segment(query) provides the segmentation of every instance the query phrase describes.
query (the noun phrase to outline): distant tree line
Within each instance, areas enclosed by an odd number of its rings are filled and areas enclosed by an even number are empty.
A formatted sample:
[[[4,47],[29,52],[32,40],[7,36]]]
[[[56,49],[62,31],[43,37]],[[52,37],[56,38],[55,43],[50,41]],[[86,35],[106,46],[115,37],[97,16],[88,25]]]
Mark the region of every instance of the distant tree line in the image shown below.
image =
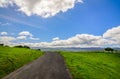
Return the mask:
[[[4,44],[0,44],[0,46],[4,46]]]
[[[0,44],[0,46],[9,47],[8,45]]]
[[[115,50],[112,48],[108,47],[103,50],[110,52],[113,52]]]
[[[20,45],[15,46],[13,47],[20,48],[25,48],[30,49],[30,47],[25,45],[24,46]]]
[[[26,48],[30,49],[30,47],[25,45],[17,45],[13,47],[20,48]],[[0,44],[0,46],[10,47],[8,45]]]

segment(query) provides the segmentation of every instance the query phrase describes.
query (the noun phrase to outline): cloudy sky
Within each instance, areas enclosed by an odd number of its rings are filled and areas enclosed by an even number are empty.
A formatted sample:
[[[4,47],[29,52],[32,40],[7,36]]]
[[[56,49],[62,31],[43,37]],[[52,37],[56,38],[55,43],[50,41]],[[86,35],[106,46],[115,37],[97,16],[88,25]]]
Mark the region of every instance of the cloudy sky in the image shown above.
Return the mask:
[[[0,0],[0,43],[2,43],[8,45],[14,45],[21,44],[28,45],[32,47],[104,47],[108,46],[113,47],[120,47],[120,0]]]

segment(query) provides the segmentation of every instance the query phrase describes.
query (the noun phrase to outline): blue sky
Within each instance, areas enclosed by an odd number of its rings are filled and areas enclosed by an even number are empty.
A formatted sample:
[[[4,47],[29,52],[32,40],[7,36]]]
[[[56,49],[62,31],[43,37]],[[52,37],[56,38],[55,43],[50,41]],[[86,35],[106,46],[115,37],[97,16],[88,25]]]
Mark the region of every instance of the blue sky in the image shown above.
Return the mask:
[[[17,38],[21,31],[22,32],[28,32],[33,35],[32,37],[37,38],[39,38],[39,40],[22,40],[22,42],[36,43],[39,42],[53,42],[53,40],[51,39],[57,38],[59,40],[68,40],[69,38],[76,37],[77,33],[79,35],[83,34],[96,36],[100,36],[102,37],[109,29],[114,30],[111,28],[117,28],[119,32],[120,31],[120,29],[118,29],[118,27],[120,24],[120,0],[83,0],[83,3],[82,0],[69,0],[69,3],[73,4],[74,6],[75,7],[69,6],[69,8],[66,8],[66,11],[61,11],[63,10],[62,8],[57,12],[53,15],[48,15],[50,16],[45,17],[45,15],[40,14],[38,10],[35,14],[34,10],[33,13],[29,14],[27,11],[17,10],[19,9],[23,7],[24,6],[19,5],[15,0],[9,0],[14,4],[12,5],[6,0],[6,4],[5,2],[0,2],[0,32],[7,32],[6,36]],[[21,42],[21,40],[16,40],[13,42]],[[120,45],[118,41],[117,44],[118,47]],[[75,3],[71,3],[72,1],[76,1]],[[89,46],[86,44],[82,46]],[[66,5],[62,6],[60,6],[64,8],[65,6]],[[29,7],[35,7],[33,6],[26,6]],[[25,35],[29,38],[30,36],[29,36]],[[118,34],[118,32],[116,33],[113,34]],[[116,44],[117,43],[112,43],[112,44]],[[25,0],[26,2],[27,4],[27,0]],[[110,45],[111,47],[111,44],[109,44],[108,46]],[[39,0],[35,1],[37,2]],[[30,9],[29,13],[31,11]],[[119,38],[116,39],[119,40]],[[55,12],[50,12],[53,13]],[[2,34],[1,37],[3,36]],[[107,38],[102,38],[105,39]],[[19,1],[21,0],[17,0]]]

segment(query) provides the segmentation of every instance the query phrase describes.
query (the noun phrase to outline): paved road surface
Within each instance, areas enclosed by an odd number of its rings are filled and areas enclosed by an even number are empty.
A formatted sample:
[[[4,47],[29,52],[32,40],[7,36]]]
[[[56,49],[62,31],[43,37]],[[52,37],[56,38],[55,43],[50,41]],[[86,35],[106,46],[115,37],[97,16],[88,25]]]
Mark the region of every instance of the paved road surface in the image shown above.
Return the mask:
[[[67,69],[66,68],[63,57],[56,53],[50,52],[46,52],[43,56],[34,61],[29,64],[24,66],[8,75],[9,76],[7,76],[2,79],[72,79]]]

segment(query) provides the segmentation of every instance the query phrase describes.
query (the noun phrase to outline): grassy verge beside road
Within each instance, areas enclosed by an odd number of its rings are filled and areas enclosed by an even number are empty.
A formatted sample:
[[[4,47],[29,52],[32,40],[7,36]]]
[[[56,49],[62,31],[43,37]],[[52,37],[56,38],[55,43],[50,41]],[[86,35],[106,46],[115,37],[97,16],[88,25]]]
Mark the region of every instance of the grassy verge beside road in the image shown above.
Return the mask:
[[[25,48],[14,48],[8,47],[0,46],[0,79],[4,76],[15,70],[24,65],[36,59],[42,55],[44,54],[42,52],[38,50],[34,50]]]
[[[61,52],[60,54],[63,56],[70,71],[73,77],[73,79],[120,79],[120,53],[110,53],[98,52],[100,53],[94,52],[76,52],[78,53],[72,52]]]

